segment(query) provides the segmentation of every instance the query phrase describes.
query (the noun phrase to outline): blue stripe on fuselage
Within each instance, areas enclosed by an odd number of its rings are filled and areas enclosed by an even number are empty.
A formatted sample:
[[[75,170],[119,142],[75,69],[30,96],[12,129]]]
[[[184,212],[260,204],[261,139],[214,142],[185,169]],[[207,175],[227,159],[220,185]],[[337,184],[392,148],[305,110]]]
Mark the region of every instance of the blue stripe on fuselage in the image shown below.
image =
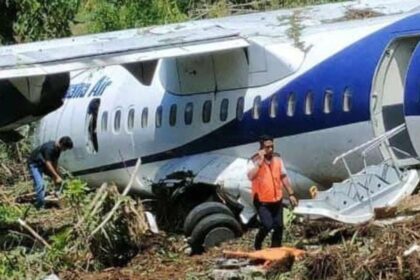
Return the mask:
[[[142,157],[142,162],[147,163],[206,152],[256,142],[261,134],[269,134],[277,138],[370,120],[369,108],[372,80],[378,63],[387,45],[397,36],[420,31],[420,15],[416,14],[403,19],[364,38],[329,58],[302,75],[295,79],[275,93],[279,102],[279,110],[276,118],[270,118],[269,113],[271,97],[262,101],[262,113],[259,120],[253,120],[251,110],[247,111],[241,121],[234,120],[204,136],[182,146],[164,152]],[[121,168],[135,164],[135,160],[130,160],[124,163],[116,163],[109,165],[76,172],[75,176]],[[333,91],[333,109],[331,113],[326,115],[323,111],[324,93],[327,88]],[[296,92],[296,111],[294,116],[289,118],[286,114],[287,100],[289,92]],[[312,91],[314,95],[314,111],[312,115],[305,115],[304,110],[305,95],[308,91]],[[343,94],[346,87],[352,91],[352,107],[350,112],[343,112]]]

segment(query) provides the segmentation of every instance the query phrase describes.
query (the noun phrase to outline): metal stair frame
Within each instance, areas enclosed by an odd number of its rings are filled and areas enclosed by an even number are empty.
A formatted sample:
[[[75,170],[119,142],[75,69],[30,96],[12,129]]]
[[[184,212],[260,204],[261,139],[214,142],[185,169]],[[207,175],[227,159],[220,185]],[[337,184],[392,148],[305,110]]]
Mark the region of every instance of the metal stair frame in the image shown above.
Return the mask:
[[[405,152],[393,147],[389,143],[389,139],[407,129],[404,123],[383,134],[344,153],[334,159],[333,164],[335,164],[341,159],[349,176],[347,179],[339,183],[334,183],[332,187],[328,190],[319,192],[317,196],[313,199],[300,201],[299,206],[295,208],[295,213],[304,215],[313,218],[326,217],[347,223],[362,223],[371,219],[374,214],[374,208],[390,206],[394,205],[413,192],[419,180],[419,173],[415,170],[401,170],[393,150],[412,156]],[[368,165],[367,160],[368,153],[381,146],[387,150],[389,158],[385,158],[379,165]],[[346,159],[350,155],[361,150],[364,168],[356,174],[352,172]]]

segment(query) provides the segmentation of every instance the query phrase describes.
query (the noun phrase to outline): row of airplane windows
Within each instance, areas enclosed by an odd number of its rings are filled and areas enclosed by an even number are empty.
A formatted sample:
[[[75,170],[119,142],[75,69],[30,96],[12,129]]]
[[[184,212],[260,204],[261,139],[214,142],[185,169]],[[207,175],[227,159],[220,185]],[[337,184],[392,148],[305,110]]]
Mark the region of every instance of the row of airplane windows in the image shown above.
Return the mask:
[[[334,94],[332,90],[326,90],[324,94],[323,103],[323,113],[328,114],[333,111],[333,100]],[[305,115],[312,115],[314,112],[314,93],[310,91],[305,94],[304,106],[303,110]],[[292,92],[288,96],[286,113],[288,117],[293,117],[296,112],[296,93]],[[208,100],[203,103],[202,110],[202,122],[207,123],[211,121],[212,104],[212,100]],[[349,88],[345,88],[343,95],[342,110],[347,113],[351,110],[352,100],[352,94]],[[193,120],[194,105],[192,101],[185,105],[184,116],[184,121],[185,125],[191,125]],[[229,111],[229,99],[226,98],[221,101],[219,116],[219,120],[223,122],[227,120]],[[252,115],[253,119],[259,119],[261,115],[261,95],[254,98],[252,110]],[[127,118],[127,130],[131,132],[134,128],[135,124],[135,108],[130,107],[128,111]],[[117,132],[121,131],[122,109],[117,109],[114,114],[113,131]],[[269,114],[270,118],[276,118],[278,111],[278,99],[276,94],[270,101]],[[175,126],[177,121],[177,112],[178,108],[177,104],[172,104],[169,109],[169,126]],[[239,121],[242,120],[244,112],[244,97],[238,97],[236,107],[236,117]],[[158,128],[162,126],[163,106],[158,106],[155,113],[155,126]],[[148,125],[149,109],[147,107],[142,109],[140,127],[145,129]],[[102,115],[101,124],[101,131],[105,133],[108,129],[108,112],[104,111]]]

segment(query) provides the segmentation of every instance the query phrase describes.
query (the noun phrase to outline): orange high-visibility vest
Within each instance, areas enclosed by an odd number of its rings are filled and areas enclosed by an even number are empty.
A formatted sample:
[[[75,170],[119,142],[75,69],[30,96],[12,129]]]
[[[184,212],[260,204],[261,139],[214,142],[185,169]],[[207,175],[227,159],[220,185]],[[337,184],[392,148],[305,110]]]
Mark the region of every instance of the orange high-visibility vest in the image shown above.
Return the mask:
[[[259,202],[277,202],[281,200],[283,196],[283,192],[282,191],[283,187],[282,176],[282,164],[280,158],[276,157],[273,157],[269,165],[264,160],[263,162],[258,171],[258,172],[252,181],[252,191],[253,199],[257,194]]]

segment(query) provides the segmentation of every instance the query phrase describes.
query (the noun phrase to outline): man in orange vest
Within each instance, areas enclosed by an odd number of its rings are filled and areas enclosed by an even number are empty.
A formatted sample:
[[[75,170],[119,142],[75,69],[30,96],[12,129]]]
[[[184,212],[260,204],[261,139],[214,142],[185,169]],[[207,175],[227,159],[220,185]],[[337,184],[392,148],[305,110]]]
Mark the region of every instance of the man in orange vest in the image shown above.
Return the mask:
[[[274,153],[273,137],[267,136],[262,136],[260,140],[260,149],[251,159],[249,166],[248,177],[252,182],[252,193],[254,204],[262,224],[256,236],[254,246],[256,250],[260,250],[263,242],[268,233],[273,229],[271,247],[281,247],[283,228],[283,210],[282,201],[284,188],[289,193],[289,199],[292,206],[296,206],[298,202],[292,189],[282,160],[279,154]]]

